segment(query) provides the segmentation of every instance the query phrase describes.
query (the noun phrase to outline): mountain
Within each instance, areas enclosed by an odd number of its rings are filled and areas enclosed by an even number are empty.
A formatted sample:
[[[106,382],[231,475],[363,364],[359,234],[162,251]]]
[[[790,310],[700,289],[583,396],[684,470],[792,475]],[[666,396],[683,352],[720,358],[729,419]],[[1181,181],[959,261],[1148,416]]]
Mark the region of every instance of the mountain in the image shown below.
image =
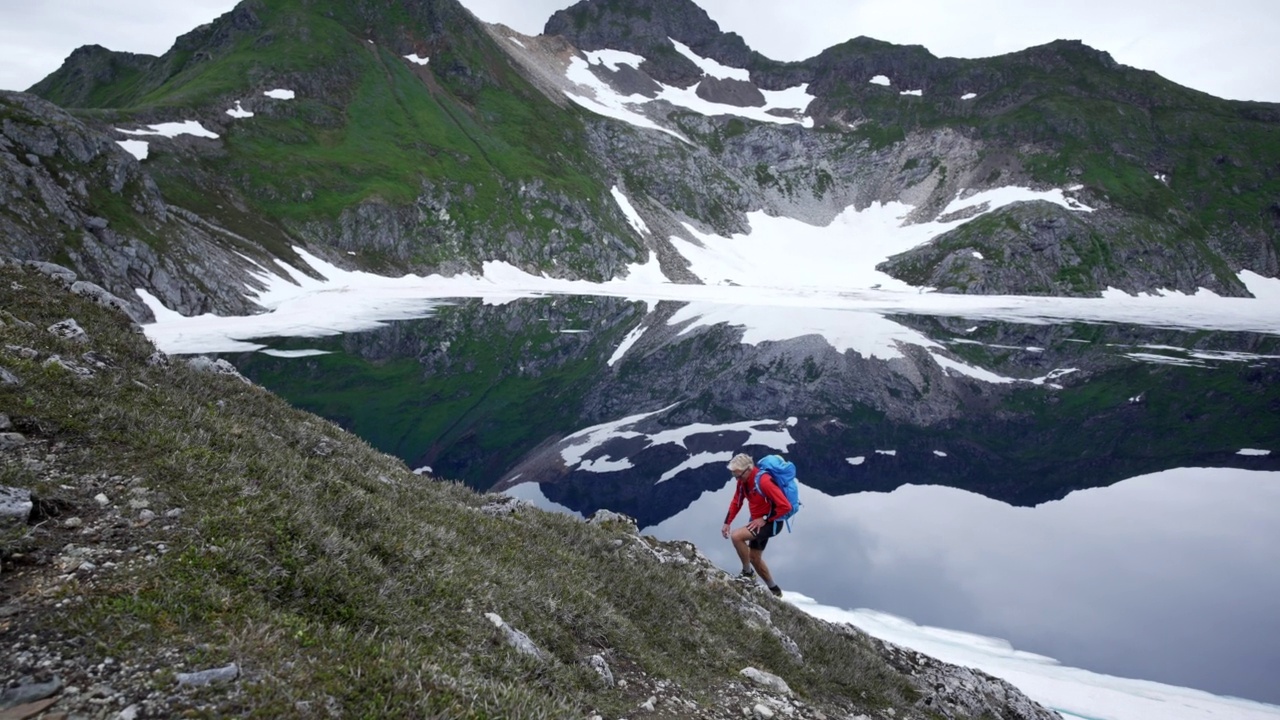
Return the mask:
[[[66,280],[24,263],[0,264],[0,509],[0,624],[7,650],[0,672],[0,711],[6,717],[34,717],[43,711],[77,717],[301,717],[564,718],[571,717],[742,718],[745,709],[757,716],[1048,720],[1057,716],[1001,680],[873,639],[853,627],[820,621],[715,567],[689,543],[655,541],[624,516],[603,512],[587,522],[418,475],[343,430],[244,381],[225,363],[180,361],[158,353],[125,314],[69,292]]]
[[[680,282],[720,282],[698,268],[690,253],[709,237],[751,232],[762,216],[822,227],[854,251],[861,238],[839,236],[838,217],[901,205],[907,235],[878,267],[893,278],[950,292],[1097,295],[1107,287],[1248,295],[1236,273],[1280,274],[1280,105],[1216,99],[1130,67],[1076,41],[1061,41],[990,59],[937,58],[924,49],[857,37],[801,62],[777,62],[755,52],[689,0],[586,0],[554,14],[536,39],[481,22],[454,1],[246,0],[231,12],[183,36],[160,58],[83,47],[29,92],[71,111],[74,121],[6,95],[6,114],[28,113],[4,124],[7,154],[18,159],[34,153],[24,139],[69,122],[101,148],[107,139],[149,143],[137,174],[154,182],[150,215],[119,201],[115,218],[93,206],[81,214],[108,219],[114,232],[165,253],[233,258],[225,282],[194,272],[128,273],[129,260],[92,263],[61,248],[53,230],[39,243],[13,243],[12,252],[27,260],[60,260],[136,305],[131,286],[145,289],[179,312],[246,311],[242,288],[280,271],[273,258],[301,268],[291,249],[300,246],[332,263],[386,274],[478,272],[491,259],[557,277],[604,280],[656,256],[668,278]],[[164,233],[164,243],[146,238],[161,205],[203,229],[201,237]],[[198,135],[124,135],[169,123],[199,122]],[[1017,201],[992,200],[989,193],[1015,187],[1031,189]],[[4,207],[0,216],[25,227],[41,223]]]

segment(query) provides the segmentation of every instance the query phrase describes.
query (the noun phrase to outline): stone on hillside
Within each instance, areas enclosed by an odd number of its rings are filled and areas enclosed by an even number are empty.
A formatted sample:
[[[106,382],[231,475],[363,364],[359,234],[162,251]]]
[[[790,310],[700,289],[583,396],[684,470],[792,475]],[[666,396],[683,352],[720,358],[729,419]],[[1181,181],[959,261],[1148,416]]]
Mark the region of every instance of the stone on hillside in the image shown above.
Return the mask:
[[[741,107],[762,107],[766,105],[766,99],[764,95],[755,85],[748,81],[733,79],[724,79],[707,76],[699,82],[696,92],[697,96],[710,102]]]
[[[35,328],[34,324],[19,318],[7,311],[0,311],[0,318],[3,318],[6,324],[11,324],[28,329],[33,329]],[[15,282],[15,289],[21,289],[21,286],[18,286]]]
[[[0,486],[0,527],[24,525],[27,521],[34,506],[31,497],[30,491],[25,489]]]
[[[513,514],[525,508],[533,507],[532,503],[524,500],[504,495],[496,497],[491,501],[480,508],[480,512],[495,517],[504,515]]]
[[[760,702],[753,707],[752,712],[753,716],[762,720],[771,720],[775,715],[774,711]]]
[[[508,644],[525,654],[532,656],[539,660],[544,661],[548,659],[545,653],[523,632],[514,628],[505,622],[501,617],[494,613],[486,613],[485,617],[491,621],[494,625],[502,631]]]
[[[757,684],[771,691],[784,695],[791,695],[791,690],[785,681],[779,677],[770,673],[759,670],[753,667],[748,667],[739,672],[740,674]]]
[[[213,374],[231,376],[237,378],[246,383],[251,382],[246,378],[240,374],[238,370],[229,362],[224,359],[219,359],[215,360],[205,356],[198,356],[190,359],[187,362],[190,367],[198,371]]]
[[[25,436],[19,433],[9,432],[0,433],[0,450],[7,450],[22,446],[27,442]]]
[[[621,523],[632,526],[634,529],[637,525],[636,520],[626,515],[608,510],[599,510],[586,520],[590,524],[597,525],[606,524],[614,522]]]
[[[590,657],[587,662],[590,667],[597,672],[607,687],[615,687],[615,680],[612,671],[604,657],[600,653]]]
[[[94,372],[90,369],[66,360],[59,356],[54,355],[42,362],[43,367],[58,367],[68,372],[81,378],[89,378],[94,376]]]
[[[179,673],[175,676],[180,686],[202,686],[217,682],[230,682],[239,677],[240,671],[237,664],[231,662],[228,666],[190,673]]]
[[[145,362],[149,367],[170,367],[170,359],[168,355],[161,351],[157,350],[149,356]]]
[[[0,692],[0,708],[9,708],[46,699],[56,694],[62,689],[63,685],[60,679],[56,677],[49,681],[41,683],[28,683],[11,688],[7,688]]]
[[[75,272],[65,267],[52,263],[36,261],[31,261],[25,264],[37,271],[50,277],[61,281],[69,286],[77,281],[77,276]]]
[[[20,378],[6,368],[0,367],[0,385],[7,386],[17,386],[22,384]]]
[[[10,431],[13,427],[12,421],[8,414],[0,413],[0,431]]]
[[[109,357],[96,352],[91,351],[81,355],[81,360],[100,370],[106,370],[116,366]]]
[[[627,95],[639,94],[651,99],[658,97],[662,90],[662,86],[643,72],[630,65],[619,65],[616,71],[609,76],[610,83],[620,94]],[[609,73],[607,66],[603,65],[593,68],[598,74]]]
[[[67,319],[56,323],[48,328],[47,331],[56,336],[73,342],[82,343],[88,342],[88,335],[79,325],[74,319]]]
[[[137,317],[127,302],[97,285],[86,281],[78,281],[71,284],[72,293],[92,300],[100,306],[116,309],[124,313],[137,324],[147,319]]]

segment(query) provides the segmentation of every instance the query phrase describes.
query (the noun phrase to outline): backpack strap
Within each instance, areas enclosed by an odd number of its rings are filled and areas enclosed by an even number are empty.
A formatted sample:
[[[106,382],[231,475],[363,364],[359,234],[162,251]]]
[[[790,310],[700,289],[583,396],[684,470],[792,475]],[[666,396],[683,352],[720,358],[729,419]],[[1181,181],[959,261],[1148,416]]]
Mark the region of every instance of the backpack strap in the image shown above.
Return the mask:
[[[760,468],[757,472],[754,478],[756,492],[769,501],[770,511],[770,516],[776,512],[776,506],[772,499],[762,491],[760,483],[761,477],[766,474],[769,474],[770,478],[781,492],[781,487],[774,476],[766,470]]]

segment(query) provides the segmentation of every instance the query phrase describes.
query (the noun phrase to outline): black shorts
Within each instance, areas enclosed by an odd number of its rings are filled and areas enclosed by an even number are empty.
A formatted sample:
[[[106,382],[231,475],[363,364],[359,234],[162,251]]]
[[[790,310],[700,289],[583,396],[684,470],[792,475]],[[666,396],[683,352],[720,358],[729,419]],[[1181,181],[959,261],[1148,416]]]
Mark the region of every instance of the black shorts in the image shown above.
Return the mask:
[[[777,535],[781,532],[784,525],[784,521],[778,520],[769,525],[765,526],[759,530],[752,533],[753,537],[747,543],[748,547],[752,549],[763,551],[766,547],[770,538]]]

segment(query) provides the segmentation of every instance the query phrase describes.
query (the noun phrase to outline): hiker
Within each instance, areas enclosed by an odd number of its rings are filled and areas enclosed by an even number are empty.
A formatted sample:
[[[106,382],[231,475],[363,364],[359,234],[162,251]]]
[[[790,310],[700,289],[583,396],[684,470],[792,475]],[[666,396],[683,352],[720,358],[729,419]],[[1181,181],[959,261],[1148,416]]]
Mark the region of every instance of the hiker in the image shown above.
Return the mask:
[[[782,591],[775,582],[762,556],[770,538],[778,534],[784,525],[782,518],[791,511],[791,503],[770,474],[766,472],[759,477],[758,490],[756,479],[757,469],[751,456],[740,453],[733,457],[727,467],[737,481],[736,487],[722,531],[722,537],[731,538],[742,565],[741,577],[751,579],[758,573],[774,596],[782,597]],[[731,532],[731,524],[741,508],[745,499],[751,521]]]

